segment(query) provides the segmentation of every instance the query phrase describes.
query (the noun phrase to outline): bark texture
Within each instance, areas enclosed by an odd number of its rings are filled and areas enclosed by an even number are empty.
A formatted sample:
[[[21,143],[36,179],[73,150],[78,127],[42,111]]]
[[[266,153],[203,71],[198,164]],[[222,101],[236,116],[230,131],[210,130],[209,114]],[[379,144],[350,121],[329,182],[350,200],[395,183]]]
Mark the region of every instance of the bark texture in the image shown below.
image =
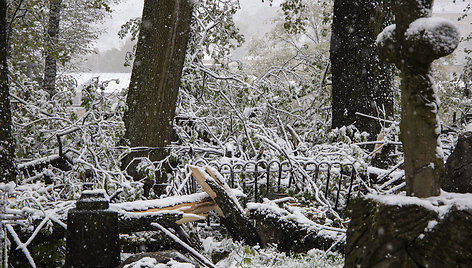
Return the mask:
[[[142,23],[139,35],[135,59],[132,72],[127,101],[128,108],[124,118],[126,130],[125,137],[131,147],[144,147],[146,148],[130,154],[123,160],[123,168],[127,168],[128,174],[136,177],[135,167],[137,163],[130,163],[134,157],[146,156],[152,161],[162,160],[167,154],[165,147],[170,144],[173,127],[173,121],[183,65],[190,33],[190,26],[192,15],[192,3],[188,0],[165,1],[161,0],[145,0],[142,19]]]
[[[306,252],[314,248],[326,251],[329,249],[343,252],[344,247],[344,243],[336,243],[337,237],[334,235],[324,235],[322,234],[324,230],[315,231],[295,219],[288,211],[280,209],[272,210],[268,205],[267,207],[254,209],[249,208],[249,217],[256,221],[256,225],[258,233],[261,238],[262,245],[265,246],[272,244],[276,244],[279,250],[285,252]]]
[[[57,42],[59,31],[60,15],[62,0],[51,0],[50,3],[48,28],[46,42],[47,46],[46,49],[47,53],[45,61],[45,69],[43,83],[44,90],[48,93],[51,99],[56,93],[56,86],[57,64],[56,56],[54,55],[55,51],[55,45]]]
[[[330,52],[332,79],[332,128],[353,124],[360,130],[369,132],[375,139],[380,130],[380,124],[374,120],[356,115],[356,111],[373,116],[379,115],[376,107],[385,110],[387,116],[391,116],[393,112],[393,97],[391,87],[393,76],[393,68],[391,64],[381,62],[377,56],[375,44],[376,37],[391,18],[389,7],[379,0],[363,0],[359,1],[345,0],[335,0],[334,5],[331,43]]]
[[[7,31],[6,27],[7,7],[7,0],[0,0],[0,182],[14,181],[17,173],[15,165],[15,144],[11,129],[12,121],[9,94],[8,76],[7,53]]]
[[[220,217],[221,221],[228,231],[234,240],[241,241],[253,246],[262,243],[257,231],[238,203],[237,199],[229,193],[230,189],[228,186],[207,168],[205,172],[195,167],[190,167],[192,175],[197,182],[209,196],[213,199],[217,206],[216,210]],[[212,177],[210,178],[202,173],[206,173]]]
[[[439,107],[439,102],[433,88],[433,80],[432,75],[429,71],[423,74],[416,74],[411,72],[411,70],[404,69],[401,75],[402,81],[401,106],[402,110],[401,114],[402,118],[400,125],[401,133],[400,137],[403,145],[404,153],[404,162],[407,194],[412,196],[423,197],[435,196],[440,194],[440,178],[444,169],[444,164],[443,155],[437,152],[440,132],[436,130],[441,128],[437,117],[437,111]],[[437,106],[433,110],[429,104]]]

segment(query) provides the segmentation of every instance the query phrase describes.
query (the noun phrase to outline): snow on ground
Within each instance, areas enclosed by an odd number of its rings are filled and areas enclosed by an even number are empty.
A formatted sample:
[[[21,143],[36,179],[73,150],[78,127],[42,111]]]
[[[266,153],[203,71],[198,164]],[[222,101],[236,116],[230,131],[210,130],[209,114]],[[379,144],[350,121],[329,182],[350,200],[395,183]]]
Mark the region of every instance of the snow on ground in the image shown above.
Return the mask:
[[[256,247],[251,247],[239,245],[230,253],[228,257],[215,264],[217,268],[234,268],[238,267],[265,268],[273,267],[274,268],[282,267],[299,268],[335,268],[344,266],[344,262],[342,254],[336,253],[327,253],[323,251],[315,249],[311,250],[306,254],[290,256],[282,252],[278,252],[275,248],[269,247],[263,249]]]
[[[144,267],[155,268],[170,268],[168,267],[177,268],[193,268],[196,267],[192,264],[186,263],[182,263],[172,260],[171,260],[165,264],[160,263],[157,263],[156,259],[148,257],[145,257],[140,260],[130,264],[124,266],[124,268],[140,268]]]
[[[103,93],[109,96],[111,95],[115,96],[119,95],[129,86],[131,75],[131,73],[69,73],[65,75],[70,75],[76,80],[77,84],[75,91],[76,95],[73,100],[73,106],[78,108],[80,111],[81,107],[80,107],[82,96],[82,91],[86,86],[95,84],[102,85],[104,88]]]
[[[415,205],[421,206],[427,209],[434,211],[442,218],[453,208],[460,210],[472,210],[472,194],[468,193],[466,194],[446,192],[442,190],[440,195],[427,198],[422,198],[407,196],[404,192],[399,194],[391,195],[382,195],[370,194],[366,195],[366,198],[376,200],[385,204],[402,206]]]
[[[100,83],[107,81],[111,81],[105,86],[105,93],[110,93],[121,92],[125,88],[129,86],[130,79],[131,77],[131,73],[70,73],[66,75],[72,76],[77,82],[77,89],[82,89],[84,85],[86,85],[92,81],[96,81]]]

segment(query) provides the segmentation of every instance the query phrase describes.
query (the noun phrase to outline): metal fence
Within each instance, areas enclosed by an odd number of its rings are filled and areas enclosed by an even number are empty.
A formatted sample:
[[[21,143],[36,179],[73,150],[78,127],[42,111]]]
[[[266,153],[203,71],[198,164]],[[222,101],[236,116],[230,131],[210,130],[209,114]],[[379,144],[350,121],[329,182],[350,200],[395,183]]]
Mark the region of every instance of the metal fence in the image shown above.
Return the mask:
[[[354,183],[360,178],[354,165],[350,163],[305,161],[301,162],[272,160],[268,161],[264,160],[228,163],[212,162],[207,162],[203,160],[198,160],[193,165],[202,166],[208,165],[215,168],[225,177],[228,184],[231,188],[241,188],[251,201],[261,201],[264,196],[270,199],[282,196],[287,193],[301,193],[312,190],[316,188],[321,191],[324,197],[333,205],[336,211],[344,202],[344,208],[348,206],[352,193],[358,190]],[[197,191],[197,186],[194,180],[183,179],[179,182],[184,183],[185,193],[193,193]],[[182,178],[187,178],[191,175],[187,174],[179,176]]]

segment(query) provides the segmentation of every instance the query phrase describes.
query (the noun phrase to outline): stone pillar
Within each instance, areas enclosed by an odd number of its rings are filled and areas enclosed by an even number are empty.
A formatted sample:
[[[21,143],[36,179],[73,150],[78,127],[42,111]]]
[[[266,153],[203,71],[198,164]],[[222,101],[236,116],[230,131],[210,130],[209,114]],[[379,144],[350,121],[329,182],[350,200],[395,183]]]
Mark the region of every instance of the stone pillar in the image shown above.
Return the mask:
[[[441,130],[438,113],[440,103],[434,84],[431,65],[434,60],[452,53],[458,45],[460,36],[455,26],[447,20],[436,18],[430,18],[433,0],[399,0],[392,2],[392,8],[395,14],[395,25],[388,26],[377,38],[378,52],[384,61],[395,63],[400,70],[402,79],[401,86],[401,138],[403,145],[407,195],[421,197],[440,195],[440,180],[444,167],[444,162],[439,137]]]
[[[120,253],[118,223],[118,217],[117,212],[108,210],[109,203],[103,190],[87,190],[82,192],[80,199],[76,202],[76,208],[69,211],[67,220],[66,257],[66,263],[65,267],[69,268],[84,267],[99,267],[108,268],[117,267],[120,263]]]
[[[354,200],[352,206],[354,212],[348,227],[345,253],[346,255],[344,267],[401,268],[410,268],[429,267],[433,268],[452,267],[472,267],[472,241],[471,237],[472,229],[472,210],[465,205],[462,197],[458,195],[448,195],[447,204],[441,204],[445,199],[432,197],[426,201],[420,202],[415,197],[403,197],[400,202],[398,196],[370,196]]]

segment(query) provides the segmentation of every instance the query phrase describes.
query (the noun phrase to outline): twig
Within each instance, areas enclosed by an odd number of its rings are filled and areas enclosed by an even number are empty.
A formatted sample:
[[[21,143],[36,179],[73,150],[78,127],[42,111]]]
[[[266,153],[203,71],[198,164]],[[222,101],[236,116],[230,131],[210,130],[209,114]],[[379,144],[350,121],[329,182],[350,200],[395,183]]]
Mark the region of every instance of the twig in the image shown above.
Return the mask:
[[[365,114],[358,112],[356,112],[356,116],[357,115],[365,117],[376,120],[383,122],[389,123],[392,124],[399,125],[399,122],[383,119],[373,116]]]
[[[194,249],[188,245],[180,239],[175,235],[158,223],[151,223],[151,226],[158,228],[159,230],[163,232],[170,238],[180,245],[186,250],[200,262],[206,266],[211,268],[215,268],[215,265]]]
[[[25,244],[23,243],[22,243],[17,234],[13,228],[10,224],[7,224],[6,227],[9,232],[18,246],[23,252],[30,264],[33,268],[35,268],[37,267],[32,257]]]

